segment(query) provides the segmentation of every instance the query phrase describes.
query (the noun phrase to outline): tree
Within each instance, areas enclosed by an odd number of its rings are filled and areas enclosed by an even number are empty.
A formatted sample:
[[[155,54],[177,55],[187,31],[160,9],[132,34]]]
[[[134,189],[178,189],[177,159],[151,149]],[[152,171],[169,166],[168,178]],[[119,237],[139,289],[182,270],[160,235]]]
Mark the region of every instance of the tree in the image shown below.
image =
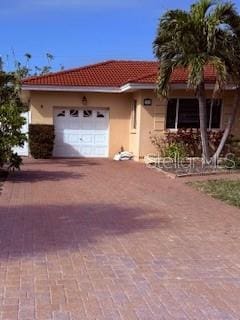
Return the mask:
[[[33,57],[31,53],[25,53],[24,56],[24,61],[20,60],[16,58],[14,50],[13,51],[13,57],[14,71],[19,79],[22,79],[27,77],[32,76],[44,75],[50,73],[52,70],[52,63],[54,59],[54,56],[50,53],[46,53],[45,57],[46,55],[47,62],[45,65],[41,66],[34,66],[34,72],[31,66],[31,61]]]
[[[15,168],[19,169],[22,161],[20,156],[13,152],[13,147],[18,146],[22,146],[26,140],[26,135],[21,132],[21,128],[25,123],[25,119],[21,115],[22,112],[26,111],[27,108],[20,99],[19,82],[18,78],[15,73],[11,73],[5,72],[2,69],[0,72],[0,168],[7,166],[9,170]]]
[[[35,76],[40,75],[44,75],[50,73],[52,69],[52,65],[51,64],[54,59],[54,56],[50,53],[46,53],[46,56],[48,64],[41,67],[37,66],[35,66],[35,72],[34,74]]]
[[[170,79],[174,69],[179,67],[188,69],[188,86],[194,89],[199,102],[199,112],[200,128],[203,159],[204,163],[210,163],[210,157],[207,130],[207,120],[206,89],[204,75],[204,70],[207,65],[211,65],[214,69],[216,73],[216,79],[215,88],[213,91],[213,98],[223,90],[229,82],[235,85],[235,98],[232,115],[225,130],[222,140],[217,151],[213,157],[215,162],[220,154],[233,125],[234,118],[237,108],[240,103],[239,75],[240,63],[240,18],[233,3],[229,2],[220,3],[213,0],[200,0],[192,5],[189,11],[179,10],[172,10],[168,11],[161,17],[157,31],[157,35],[153,44],[154,52],[160,63],[158,82],[158,90],[159,94],[166,97],[168,95]]]
[[[19,168],[22,162],[22,158],[13,152],[13,147],[19,146],[23,146],[25,141],[27,140],[26,135],[21,132],[21,128],[25,124],[25,120],[21,113],[28,111],[28,107],[21,101],[21,83],[22,79],[31,75],[32,75],[32,71],[30,67],[30,61],[33,57],[29,52],[24,55],[26,61],[23,63],[17,60],[13,50],[14,65],[15,69],[11,72],[4,71],[4,63],[0,55],[0,169],[6,166],[10,169]],[[51,63],[54,58],[50,53],[46,54],[48,65],[41,67],[35,67],[35,75],[42,75],[51,72]]]

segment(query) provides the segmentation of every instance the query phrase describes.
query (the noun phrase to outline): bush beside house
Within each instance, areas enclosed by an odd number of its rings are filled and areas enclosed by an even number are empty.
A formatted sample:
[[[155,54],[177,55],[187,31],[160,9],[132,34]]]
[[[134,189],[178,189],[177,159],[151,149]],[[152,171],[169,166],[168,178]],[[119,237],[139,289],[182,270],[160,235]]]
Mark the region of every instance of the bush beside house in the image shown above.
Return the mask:
[[[178,154],[183,154],[187,157],[201,157],[202,153],[201,142],[201,138],[200,131],[195,129],[180,129],[175,132],[166,131],[164,135],[154,135],[150,137],[152,143],[156,148],[162,157],[169,157],[169,153],[174,152]],[[217,131],[210,130],[208,133],[208,137],[210,153],[213,155],[217,148],[222,138],[223,131]],[[232,134],[228,139],[222,152],[223,156],[229,153],[237,154],[239,147],[239,142],[233,139]]]
[[[29,143],[31,155],[36,159],[47,159],[52,157],[54,142],[55,135],[54,134],[54,127],[53,125],[49,125],[31,124],[29,127]]]

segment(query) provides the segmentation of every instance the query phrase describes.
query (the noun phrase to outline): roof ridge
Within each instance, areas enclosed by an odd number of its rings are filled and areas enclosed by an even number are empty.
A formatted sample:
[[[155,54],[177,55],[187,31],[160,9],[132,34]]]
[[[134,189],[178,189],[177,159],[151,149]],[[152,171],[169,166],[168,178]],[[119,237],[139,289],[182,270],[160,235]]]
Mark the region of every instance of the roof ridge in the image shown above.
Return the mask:
[[[23,82],[27,80],[32,80],[36,79],[45,78],[57,75],[65,74],[71,72],[87,69],[94,67],[95,67],[108,64],[110,63],[119,62],[129,63],[133,62],[138,63],[157,63],[157,61],[155,60],[135,60],[125,59],[127,60],[122,59],[116,60],[118,59],[109,59],[111,60],[106,60],[104,61],[91,64],[85,65],[78,67],[70,68],[65,70],[55,71],[57,72],[52,72],[42,75],[33,76],[27,77],[22,80]]]
[[[156,60],[150,59],[152,60],[140,59],[115,59],[111,61],[116,62],[133,62],[148,63],[158,63],[158,61]]]
[[[22,80],[23,82],[27,80],[31,80],[43,78],[48,78],[46,77],[52,76],[64,74],[71,72],[72,72],[76,71],[90,68],[99,66],[108,64],[117,61],[115,60],[107,60],[100,62],[91,64],[80,66],[82,67],[76,67],[64,70],[56,71],[57,72],[52,72],[42,75],[32,76],[25,78]]]

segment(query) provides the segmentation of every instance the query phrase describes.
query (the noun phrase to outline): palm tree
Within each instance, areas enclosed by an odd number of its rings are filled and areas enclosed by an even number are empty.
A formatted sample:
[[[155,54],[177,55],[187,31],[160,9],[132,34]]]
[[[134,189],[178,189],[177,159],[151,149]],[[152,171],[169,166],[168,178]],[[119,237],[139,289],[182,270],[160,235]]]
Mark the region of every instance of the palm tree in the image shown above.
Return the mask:
[[[157,35],[153,44],[154,52],[160,63],[158,82],[158,93],[163,96],[168,96],[170,78],[174,69],[179,67],[188,69],[188,86],[194,89],[199,102],[199,114],[203,161],[209,164],[210,158],[207,129],[207,119],[206,92],[204,74],[204,69],[206,65],[212,65],[216,73],[216,83],[213,92],[213,97],[223,89],[230,81],[235,83],[236,87],[236,97],[233,108],[235,113],[240,102],[239,78],[240,62],[239,50],[240,46],[240,18],[233,3],[229,2],[220,3],[213,0],[200,0],[191,6],[189,11],[179,10],[172,10],[168,11],[161,17],[157,31]],[[227,126],[222,140],[216,153],[213,158],[216,159],[220,154],[233,125],[233,121],[234,117],[231,117]]]

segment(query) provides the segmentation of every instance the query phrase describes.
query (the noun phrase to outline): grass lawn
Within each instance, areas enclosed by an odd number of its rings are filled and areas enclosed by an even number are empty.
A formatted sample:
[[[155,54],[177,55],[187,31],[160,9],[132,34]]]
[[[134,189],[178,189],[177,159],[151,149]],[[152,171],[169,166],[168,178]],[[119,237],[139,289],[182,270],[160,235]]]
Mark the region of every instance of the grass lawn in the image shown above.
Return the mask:
[[[215,198],[219,199],[228,203],[229,204],[236,206],[240,208],[240,180],[229,180],[219,179],[221,180],[216,180],[202,181],[190,183],[193,186],[199,190],[204,192],[210,195]]]

